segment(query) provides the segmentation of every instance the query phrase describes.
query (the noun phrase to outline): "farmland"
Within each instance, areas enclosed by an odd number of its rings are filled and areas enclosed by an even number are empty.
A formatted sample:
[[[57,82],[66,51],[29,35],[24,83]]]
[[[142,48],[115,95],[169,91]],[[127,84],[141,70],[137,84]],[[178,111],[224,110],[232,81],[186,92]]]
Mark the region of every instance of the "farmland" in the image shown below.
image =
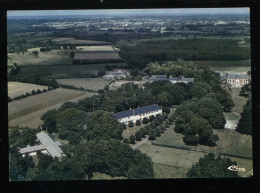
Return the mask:
[[[83,87],[81,88],[97,91],[100,89],[104,89],[105,85],[109,84],[111,82],[106,80],[105,80],[102,78],[73,78],[69,79],[56,79],[56,80],[59,84],[68,85],[74,86],[78,88]]]
[[[58,44],[63,45],[108,45],[112,43],[101,41],[87,40],[83,40],[72,38],[59,38],[55,39],[52,39],[52,41]]]
[[[68,78],[73,78],[88,77],[93,74],[97,75],[99,71],[103,71],[106,69],[104,69],[106,65],[113,65],[124,66],[127,64],[123,63],[108,63],[104,64],[96,64],[82,65],[78,65],[58,66],[35,66],[31,67],[21,68],[21,72],[20,70],[19,75],[24,76],[35,74],[40,74],[47,75],[48,78],[59,78],[63,79]]]
[[[12,53],[11,57],[10,58],[13,63],[17,63],[18,65],[22,67],[35,66],[56,65],[71,65],[72,63],[72,59],[70,56],[71,51],[57,50],[53,50],[45,52],[40,52],[39,49],[41,48],[36,48],[38,47],[30,49],[29,50],[30,52],[37,51],[39,52],[39,57],[31,57],[29,53],[29,52],[19,53]]]
[[[39,85],[25,83],[15,82],[8,82],[8,95],[10,98],[14,98],[15,97],[20,96],[27,93],[31,93],[32,90],[36,90],[35,91],[38,89],[42,91],[44,89],[48,90],[47,89],[49,88],[47,86],[43,86]]]
[[[59,88],[48,92],[32,96],[16,101],[10,102],[8,105],[8,110],[9,126],[15,127],[16,126],[24,127],[27,126],[33,128],[38,127],[41,123],[40,117],[47,111],[52,109],[59,108],[63,103],[68,101],[75,102],[81,99],[95,95],[93,93],[83,92],[72,90]]]
[[[110,51],[114,52],[116,50],[114,50],[112,45],[103,45],[101,46],[76,46],[76,49],[82,51]]]

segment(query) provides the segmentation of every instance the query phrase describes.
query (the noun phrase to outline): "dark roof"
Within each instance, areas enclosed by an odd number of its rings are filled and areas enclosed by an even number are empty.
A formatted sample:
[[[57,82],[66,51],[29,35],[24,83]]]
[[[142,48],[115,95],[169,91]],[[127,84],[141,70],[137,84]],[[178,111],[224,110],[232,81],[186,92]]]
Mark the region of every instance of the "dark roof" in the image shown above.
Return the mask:
[[[114,113],[114,115],[117,119],[121,119],[122,118],[131,116],[136,115],[137,115],[153,111],[157,110],[161,110],[163,108],[158,105],[154,104],[154,105],[147,106],[139,108],[136,108],[131,110],[123,111],[118,113]]]
[[[250,76],[246,73],[228,73],[227,76],[227,78],[236,79],[250,79]]]

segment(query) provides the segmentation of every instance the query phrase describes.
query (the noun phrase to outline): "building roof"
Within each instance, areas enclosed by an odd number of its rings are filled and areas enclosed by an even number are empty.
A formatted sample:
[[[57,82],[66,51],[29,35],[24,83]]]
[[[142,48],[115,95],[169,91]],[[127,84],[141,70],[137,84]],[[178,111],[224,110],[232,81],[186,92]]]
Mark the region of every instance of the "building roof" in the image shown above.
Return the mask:
[[[51,154],[52,157],[61,157],[63,155],[63,151],[61,150],[59,146],[61,145],[60,142],[54,142],[46,133],[42,132],[41,132],[36,135],[38,139],[42,144],[46,146],[47,151]]]
[[[232,79],[250,79],[250,76],[246,73],[228,73],[227,76],[227,78]]]
[[[174,81],[172,80],[183,82],[194,82],[194,78],[186,78],[183,76],[182,75],[178,77],[173,77],[171,74],[168,79],[167,76],[168,75],[152,75],[150,79],[152,81],[161,81],[159,80],[172,81],[170,80]]]
[[[38,140],[39,140],[41,144],[40,145],[32,146],[28,146],[24,148],[20,148],[20,153],[27,153],[39,151],[46,149],[52,157],[58,157],[58,158],[63,156],[64,155],[63,152],[59,146],[61,146],[61,143],[59,141],[55,142],[49,137],[49,135],[43,132],[41,132],[36,135]]]
[[[125,117],[134,116],[132,115],[137,115],[153,111],[160,110],[163,108],[158,105],[154,104],[154,105],[147,106],[139,108],[131,109],[132,110],[123,111],[118,113],[114,113],[114,116],[118,119],[124,118]]]
[[[28,144],[28,146],[24,148],[20,148],[20,153],[25,154],[23,153],[27,153],[39,151],[46,149],[46,146],[45,145],[41,145],[29,146]]]

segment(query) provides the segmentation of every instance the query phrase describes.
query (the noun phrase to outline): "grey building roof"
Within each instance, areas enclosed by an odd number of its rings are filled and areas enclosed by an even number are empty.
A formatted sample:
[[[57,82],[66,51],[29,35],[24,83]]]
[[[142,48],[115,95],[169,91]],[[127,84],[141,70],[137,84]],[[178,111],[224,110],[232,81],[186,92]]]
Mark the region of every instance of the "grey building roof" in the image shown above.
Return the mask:
[[[246,73],[228,73],[227,76],[228,79],[250,79],[250,76]]]
[[[173,77],[171,74],[168,79],[167,76],[167,75],[152,75],[150,79],[150,81],[158,81],[162,80],[169,81],[174,81],[172,80],[183,82],[194,82],[194,78],[186,78],[183,76],[182,75],[178,77]]]
[[[59,146],[61,145],[60,142],[54,142],[46,133],[42,132],[41,132],[36,135],[38,139],[42,144],[46,146],[47,151],[51,154],[52,157],[61,157],[63,154],[63,152]]]
[[[49,137],[49,135],[43,132],[41,132],[36,135],[38,140],[39,140],[41,144],[40,145],[32,146],[28,146],[24,148],[20,148],[20,153],[28,153],[35,152],[37,151],[46,149],[52,157],[56,157],[60,158],[60,157],[64,156],[64,154],[60,147],[58,147],[62,145],[61,144],[59,141],[55,142]]]
[[[39,151],[46,149],[45,145],[37,145],[35,146],[28,146],[24,148],[20,148],[20,153],[24,154],[25,153],[29,153]]]
[[[160,110],[163,108],[156,104],[152,105],[139,108],[131,109],[132,110],[123,111],[118,113],[114,113],[114,116],[118,119],[119,119],[131,116],[142,114],[153,111]]]

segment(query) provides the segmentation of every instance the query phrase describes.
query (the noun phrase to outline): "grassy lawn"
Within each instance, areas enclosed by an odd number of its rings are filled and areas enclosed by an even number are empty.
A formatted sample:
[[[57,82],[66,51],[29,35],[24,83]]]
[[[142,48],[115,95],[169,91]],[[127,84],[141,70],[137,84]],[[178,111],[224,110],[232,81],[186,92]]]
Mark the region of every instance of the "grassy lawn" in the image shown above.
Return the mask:
[[[192,167],[192,165],[199,161],[199,158],[204,157],[205,153],[171,148],[156,146],[148,144],[144,144],[138,148],[141,152],[146,154],[147,155],[152,159],[155,178],[185,178],[186,176],[187,171]]]
[[[131,127],[129,127],[123,130],[122,137],[124,138],[128,138],[132,135],[135,135],[136,132],[140,130],[140,128],[144,127],[145,126],[143,123],[142,125]]]
[[[155,163],[153,163],[154,174],[154,178],[158,179],[161,178],[186,178],[186,174],[188,171],[188,169],[186,168],[179,167],[166,165]]]
[[[243,109],[243,107],[246,103],[247,99],[248,98],[239,96],[240,90],[242,89],[238,88],[232,88],[232,98],[235,104],[235,106],[232,110],[232,112],[239,113],[239,114],[242,113]]]

